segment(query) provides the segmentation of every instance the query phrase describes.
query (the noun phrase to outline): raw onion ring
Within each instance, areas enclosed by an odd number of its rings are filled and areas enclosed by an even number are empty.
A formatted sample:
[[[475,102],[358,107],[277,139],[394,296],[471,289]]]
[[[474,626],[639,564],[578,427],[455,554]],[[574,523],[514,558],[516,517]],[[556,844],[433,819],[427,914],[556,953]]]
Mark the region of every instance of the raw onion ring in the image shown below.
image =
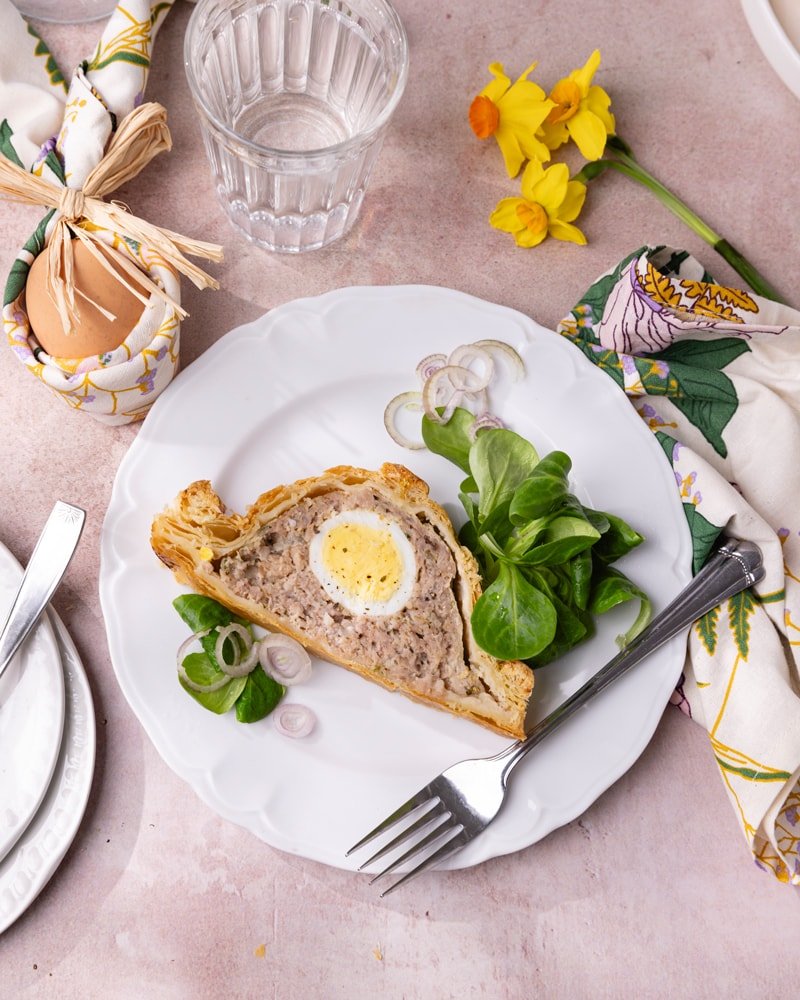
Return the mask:
[[[276,634],[268,634],[258,643],[258,659],[265,672],[278,682],[287,687],[304,682],[311,676],[312,670],[311,658],[300,643],[288,636]]]
[[[457,391],[473,393],[478,392],[486,388],[490,382],[485,377],[462,365],[453,365],[449,364],[443,368],[438,370],[431,378],[441,377],[443,372],[446,372],[450,383]]]
[[[482,389],[477,392],[463,393],[463,399],[473,404],[478,414],[488,413],[488,393],[486,389]]]
[[[476,417],[469,429],[468,434],[471,440],[474,441],[479,430],[486,429],[502,429],[506,426],[500,418],[488,412],[484,411]]]
[[[447,356],[441,353],[435,353],[427,356],[420,361],[416,369],[416,373],[419,377],[423,385],[434,372],[448,363]]]
[[[422,392],[404,392],[393,398],[387,405],[384,412],[384,424],[387,431],[394,441],[403,447],[412,450],[419,450],[425,447],[424,442],[411,440],[399,430],[396,423],[396,417],[400,410],[405,409],[422,411]]]
[[[211,632],[211,628],[206,630],[194,633],[181,643],[176,654],[178,667],[180,668],[185,657],[186,651],[195,641],[199,641]]]
[[[468,369],[449,365],[436,371],[427,381],[422,393],[423,408],[427,417],[435,423],[446,424],[466,395],[481,392],[480,378]],[[461,383],[456,385],[455,378],[459,379]],[[439,414],[439,407],[443,407],[443,412]],[[449,395],[445,394],[449,389]]]
[[[229,677],[241,677],[251,673],[258,661],[258,650],[253,642],[252,636],[248,629],[238,623],[232,623],[219,629],[214,651],[218,666]],[[235,635],[237,640],[231,640],[235,650],[234,659],[231,663],[226,662],[223,655],[225,641]]]
[[[490,339],[484,339],[476,342],[473,346],[477,347],[490,354],[495,353],[503,356],[506,360],[510,362],[512,369],[512,376],[515,382],[523,376],[525,370],[523,360],[517,351],[507,343],[501,341]]]
[[[278,732],[285,736],[292,738],[303,738],[312,732],[316,723],[316,717],[310,709],[303,705],[289,703],[278,707],[273,713],[274,725]]]
[[[448,365],[465,369],[477,378],[481,380],[481,384],[472,383],[471,391],[477,391],[482,388],[486,388],[491,383],[494,373],[494,361],[488,352],[475,344],[468,344],[455,348],[451,353],[448,360]],[[472,367],[475,361],[479,361],[483,367],[482,373],[476,373]]]
[[[199,693],[212,693],[220,689],[230,682],[232,678],[226,675],[208,685],[201,685],[191,680],[182,665],[179,668],[179,676],[186,686]]]
[[[228,683],[231,678],[226,675],[208,685],[202,685],[192,680],[188,675],[183,665],[186,651],[195,641],[198,641],[210,633],[212,629],[208,629],[189,636],[179,647],[177,653],[177,667],[179,675],[182,681],[193,690],[200,693],[211,693],[218,690]]]

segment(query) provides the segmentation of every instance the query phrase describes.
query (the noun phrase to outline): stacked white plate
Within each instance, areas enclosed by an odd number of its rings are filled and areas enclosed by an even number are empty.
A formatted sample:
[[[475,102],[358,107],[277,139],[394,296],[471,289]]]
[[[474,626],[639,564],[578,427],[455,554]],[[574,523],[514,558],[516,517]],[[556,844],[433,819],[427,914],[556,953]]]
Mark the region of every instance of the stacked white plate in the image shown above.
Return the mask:
[[[30,905],[59,866],[78,829],[88,798],[94,769],[96,737],[93,704],[86,674],[71,638],[57,614],[49,610],[0,679],[0,934],[12,924]],[[6,618],[22,577],[22,568],[9,551],[0,544],[0,623]]]

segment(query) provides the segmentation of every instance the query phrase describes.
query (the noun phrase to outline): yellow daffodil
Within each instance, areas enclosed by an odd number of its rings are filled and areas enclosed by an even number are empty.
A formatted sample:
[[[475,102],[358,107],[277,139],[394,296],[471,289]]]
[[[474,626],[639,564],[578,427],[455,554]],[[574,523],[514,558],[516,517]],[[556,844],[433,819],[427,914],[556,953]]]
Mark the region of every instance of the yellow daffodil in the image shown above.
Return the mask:
[[[509,178],[516,176],[526,159],[550,160],[550,152],[546,144],[536,137],[536,133],[554,107],[541,88],[527,77],[535,67],[535,62],[512,84],[510,78],[505,75],[502,64],[494,62],[488,67],[494,78],[474,99],[469,110],[470,125],[478,138],[485,139],[494,136],[502,153]]]
[[[493,227],[512,234],[518,246],[532,247],[541,243],[548,234],[558,239],[580,244],[588,242],[581,230],[571,224],[580,213],[586,194],[586,186],[579,182],[570,180],[567,164],[557,164],[545,169],[538,160],[530,160],[521,177],[521,196],[502,199],[497,205],[489,220]]]
[[[603,155],[608,135],[615,132],[615,119],[609,110],[610,98],[603,88],[590,83],[601,61],[600,50],[595,50],[582,68],[574,71],[557,83],[549,95],[554,105],[540,131],[540,135],[549,149],[554,150],[572,138],[585,158],[591,161],[599,159]]]

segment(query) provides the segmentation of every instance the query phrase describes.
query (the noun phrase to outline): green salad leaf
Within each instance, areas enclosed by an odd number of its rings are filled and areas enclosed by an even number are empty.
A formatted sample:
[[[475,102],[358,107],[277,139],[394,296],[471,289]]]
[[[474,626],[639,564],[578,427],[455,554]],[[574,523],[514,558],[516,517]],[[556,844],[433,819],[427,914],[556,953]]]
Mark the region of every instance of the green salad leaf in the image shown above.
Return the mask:
[[[175,609],[192,632],[199,632],[209,629],[223,627],[234,622],[244,623],[243,619],[236,616],[220,603],[206,596],[197,594],[186,594],[178,597],[172,602]]]
[[[213,691],[197,691],[180,676],[181,686],[203,707],[217,714],[224,714],[232,708],[244,689],[247,678],[231,678],[219,688]],[[205,653],[190,653],[183,661],[183,666],[189,679],[196,684],[209,685],[221,679],[226,675],[212,664]]]
[[[459,407],[453,414],[447,424],[442,424],[426,419],[422,426],[422,436],[425,444],[431,452],[442,455],[459,467],[465,473],[470,474],[469,457],[472,441],[469,432],[475,417],[468,411]],[[442,407],[438,412],[442,413]]]
[[[493,511],[501,510],[506,502],[510,502],[517,487],[524,482],[539,461],[538,454],[531,444],[518,435],[508,436],[511,432],[491,427],[478,434],[469,451],[469,468],[479,496],[478,509],[480,517],[485,521]]]
[[[475,642],[499,659],[508,660],[532,657],[539,653],[553,641],[556,629],[556,610],[547,595],[533,585],[514,564],[505,561],[498,563],[498,575],[476,602],[471,621]]]
[[[240,624],[251,630],[251,625],[218,602],[204,595],[184,594],[172,601],[174,608],[193,633],[208,632],[198,639],[203,651],[190,653],[181,662],[187,678],[194,684],[208,687],[227,678],[221,686],[212,691],[198,691],[179,676],[180,685],[203,707],[217,714],[224,714],[235,707],[237,721],[245,723],[257,722],[273,711],[285,693],[285,688],[264,672],[260,664],[244,677],[231,677],[221,670],[216,657],[215,649],[221,628],[234,623]],[[229,662],[230,647],[223,643],[222,656]]]
[[[498,659],[522,659],[535,668],[549,663],[595,633],[595,618],[622,603],[639,600],[639,612],[631,628],[617,640],[626,645],[649,622],[651,607],[647,595],[611,564],[642,543],[644,537],[617,515],[585,507],[569,489],[570,457],[562,451],[553,451],[540,458],[534,446],[515,432],[501,428],[480,429],[472,440],[473,414],[458,407],[446,424],[435,423],[426,416],[422,420],[422,437],[430,451],[448,459],[469,475],[462,483],[459,497],[468,519],[459,532],[459,539],[476,557],[485,589],[473,610],[471,624],[476,643]]]
[[[239,722],[248,723],[259,721],[272,712],[279,702],[285,692],[285,688],[264,672],[260,665],[244,678],[245,682],[244,688],[235,703],[236,718]]]
[[[548,454],[535,466],[530,474],[515,490],[509,512],[509,518],[517,526],[552,513],[564,501],[568,494],[568,475],[571,469],[571,460],[564,452],[556,451]]]

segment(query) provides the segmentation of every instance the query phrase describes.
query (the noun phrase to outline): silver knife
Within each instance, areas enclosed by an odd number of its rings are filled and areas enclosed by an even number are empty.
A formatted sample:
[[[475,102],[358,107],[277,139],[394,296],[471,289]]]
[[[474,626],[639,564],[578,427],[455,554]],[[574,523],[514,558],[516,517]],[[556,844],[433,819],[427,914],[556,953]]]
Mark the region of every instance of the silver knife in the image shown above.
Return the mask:
[[[5,623],[0,631],[0,677],[25,639],[37,623],[65,572],[75,551],[81,535],[86,516],[84,510],[62,501],[57,501],[37,542],[24,573],[20,586]]]

